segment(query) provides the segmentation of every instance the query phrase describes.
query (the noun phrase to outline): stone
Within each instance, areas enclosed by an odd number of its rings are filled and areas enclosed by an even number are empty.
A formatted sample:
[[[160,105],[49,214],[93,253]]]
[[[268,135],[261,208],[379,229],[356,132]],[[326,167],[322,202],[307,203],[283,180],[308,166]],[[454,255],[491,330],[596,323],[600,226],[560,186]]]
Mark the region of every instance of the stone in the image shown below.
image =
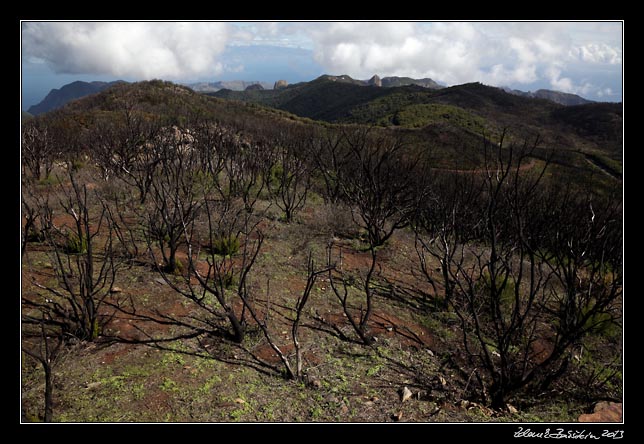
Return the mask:
[[[123,291],[122,288],[121,288],[117,286],[114,286],[110,289],[110,293],[121,293]]]
[[[368,85],[373,86],[380,87],[382,86],[382,82],[379,76],[378,75],[374,75],[368,82]]]
[[[507,404],[507,408],[509,413],[514,414],[518,413],[518,410],[513,406],[509,404]]]
[[[246,401],[240,398],[236,398],[234,401],[235,403],[240,404],[245,404],[246,402]]]
[[[288,82],[285,80],[279,80],[275,82],[274,87],[275,90],[280,89],[286,88],[288,86]]]
[[[330,403],[335,404],[339,404],[340,402],[337,397],[336,397],[332,395],[328,395],[325,400]]]
[[[596,404],[594,408],[593,413],[580,415],[578,419],[581,422],[622,422],[622,403],[610,402],[603,401]]]
[[[100,382],[95,382],[89,383],[86,385],[86,389],[91,390],[95,389],[101,386],[103,383],[99,381]]]
[[[400,411],[395,414],[392,415],[392,419],[397,422],[401,420],[404,412]]]
[[[404,402],[411,398],[412,397],[412,393],[410,389],[407,388],[409,387],[404,386],[401,392],[401,401]]]

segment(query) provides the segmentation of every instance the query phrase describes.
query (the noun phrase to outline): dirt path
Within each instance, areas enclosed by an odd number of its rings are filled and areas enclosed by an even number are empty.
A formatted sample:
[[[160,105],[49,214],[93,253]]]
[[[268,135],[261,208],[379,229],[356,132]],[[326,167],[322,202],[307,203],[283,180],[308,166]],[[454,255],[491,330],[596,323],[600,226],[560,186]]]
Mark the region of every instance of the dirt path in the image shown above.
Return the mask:
[[[617,174],[610,168],[605,165],[593,156],[583,153],[586,161],[591,165],[596,167],[606,174],[615,179],[621,180],[621,174]]]
[[[464,174],[476,174],[485,173],[488,171],[484,168],[474,169],[452,169],[436,168],[436,170],[443,172],[450,172]],[[519,171],[524,171],[533,168],[535,165],[535,159],[529,159],[531,160],[524,164],[519,167]],[[501,170],[489,170],[495,173]]]

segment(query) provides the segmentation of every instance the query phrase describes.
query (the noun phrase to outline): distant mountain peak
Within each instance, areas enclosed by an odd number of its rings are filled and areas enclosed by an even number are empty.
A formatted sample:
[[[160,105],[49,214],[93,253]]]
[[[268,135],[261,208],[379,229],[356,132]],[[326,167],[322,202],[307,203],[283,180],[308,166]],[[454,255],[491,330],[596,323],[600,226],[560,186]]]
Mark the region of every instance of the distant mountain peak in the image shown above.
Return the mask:
[[[527,92],[512,89],[508,87],[501,87],[502,90],[508,93],[524,97],[543,99],[565,106],[573,106],[591,103],[595,103],[575,94],[552,90],[540,89],[534,92],[529,91]]]
[[[415,79],[408,77],[397,77],[395,76],[382,78],[375,74],[368,80],[362,80],[354,79],[348,75],[345,74],[336,76],[332,75],[324,74],[313,81],[331,81],[341,83],[347,83],[362,86],[400,87],[401,86],[415,85],[431,89],[439,89],[444,87],[433,80],[429,78]]]
[[[65,85],[58,89],[52,89],[40,103],[31,106],[27,112],[35,116],[56,109],[60,108],[69,102],[89,95],[98,93],[115,84],[122,83],[122,80],[110,82],[94,81],[90,82],[80,81],[75,81]]]
[[[254,85],[259,85],[263,89],[271,89],[272,85],[266,82],[237,80],[233,80],[229,81],[203,82],[185,84],[195,92],[206,93],[213,93],[225,89],[233,91],[243,91]],[[259,87],[254,87],[250,90],[257,89]]]

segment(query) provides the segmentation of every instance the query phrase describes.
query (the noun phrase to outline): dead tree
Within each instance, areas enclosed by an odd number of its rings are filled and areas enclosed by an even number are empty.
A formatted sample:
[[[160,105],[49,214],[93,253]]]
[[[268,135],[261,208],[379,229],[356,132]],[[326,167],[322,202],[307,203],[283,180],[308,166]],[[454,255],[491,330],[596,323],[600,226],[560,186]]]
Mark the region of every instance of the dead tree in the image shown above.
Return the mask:
[[[295,350],[295,378],[298,379],[302,378],[303,374],[303,365],[302,350],[298,334],[303,312],[308,301],[312,290],[319,276],[324,274],[330,271],[330,267],[318,270],[315,269],[315,264],[310,253],[309,254],[307,265],[307,281],[302,296],[298,300],[295,307],[296,315],[291,328],[292,338]]]
[[[365,344],[370,344],[373,340],[366,330],[373,308],[373,295],[372,282],[376,268],[378,248],[384,245],[396,230],[407,226],[410,222],[410,217],[424,191],[424,187],[420,183],[424,175],[420,170],[420,158],[399,138],[391,138],[384,135],[372,134],[373,129],[360,128],[345,131],[344,136],[347,150],[345,160],[337,172],[340,190],[343,198],[351,206],[354,223],[366,232],[367,247],[371,256],[371,262],[364,278],[364,291],[366,303],[356,322],[347,314],[358,335]],[[343,304],[343,309],[348,312],[347,294],[340,298]]]
[[[225,141],[222,145],[222,153],[224,157],[224,169],[226,180],[227,190],[220,190],[223,197],[228,193],[233,197],[241,198],[247,211],[252,211],[255,205],[266,186],[264,178],[266,169],[270,170],[271,154],[270,145],[264,141],[257,141],[249,135],[245,135],[240,129],[233,132],[233,128],[227,128],[227,136]]]
[[[272,335],[265,316],[263,320],[258,317],[257,312],[251,303],[250,305],[247,299],[244,300],[253,319],[260,328],[269,345],[280,359],[284,367],[284,373],[288,379],[301,380],[304,376],[303,366],[304,362],[302,354],[302,348],[299,337],[299,329],[305,307],[309,299],[313,287],[319,276],[325,274],[331,270],[331,266],[316,271],[314,262],[310,253],[307,262],[307,281],[302,295],[297,301],[295,307],[295,316],[291,326],[292,340],[294,348],[295,360],[293,364],[288,355],[281,350]],[[270,309],[267,305],[266,310]]]
[[[196,216],[204,201],[194,197],[200,192],[199,188],[209,184],[200,184],[195,179],[197,160],[196,153],[184,138],[185,134],[181,130],[172,127],[164,129],[155,139],[148,142],[159,155],[159,162],[150,184],[149,192],[151,201],[146,209],[145,220],[145,230],[147,243],[151,250],[157,246],[163,260],[161,264],[155,263],[156,267],[161,267],[165,272],[172,273],[183,265],[177,261],[177,253],[184,240],[185,226],[189,225]]]
[[[285,127],[275,135],[274,143],[275,147],[274,151],[276,161],[271,170],[271,174],[266,179],[267,187],[274,203],[284,214],[284,220],[288,223],[292,222],[295,215],[305,206],[309,190],[311,186],[311,169],[310,162],[302,156],[307,150],[303,148],[311,141],[304,130]]]
[[[54,142],[48,122],[45,118],[35,118],[28,122],[24,123],[22,128],[21,147],[23,174],[28,170],[31,176],[36,180],[40,180],[44,172],[44,177],[49,177],[53,167],[55,150]]]
[[[449,277],[453,282],[452,306],[460,321],[465,358],[481,390],[481,396],[495,408],[503,408],[511,396],[531,385],[542,385],[562,375],[566,368],[571,345],[591,330],[592,320],[605,313],[617,303],[621,293],[620,256],[611,243],[620,239],[619,228],[613,215],[598,218],[576,205],[575,218],[563,217],[571,210],[571,205],[558,205],[556,200],[546,198],[541,185],[548,164],[534,171],[527,171],[523,168],[538,142],[504,148],[503,138],[498,146],[485,145],[486,159],[483,181],[485,185],[480,206],[476,207],[478,232],[475,242],[461,246],[452,258]],[[611,266],[607,268],[603,257],[611,257]]]
[[[458,257],[460,262],[456,263],[459,248],[475,238],[478,223],[476,211],[481,196],[482,182],[473,174],[448,173],[442,174],[434,172],[435,178],[424,198],[419,203],[419,207],[413,218],[413,226],[415,234],[415,247],[418,257],[420,271],[432,288],[433,296],[444,310],[449,308],[454,290],[454,282],[450,276],[454,273],[454,268],[462,265],[463,254]]]
[[[25,354],[40,364],[43,368],[45,380],[44,399],[44,422],[53,422],[53,416],[54,368],[57,362],[64,340],[61,330],[56,327],[52,327],[52,319],[46,319],[47,314],[43,311],[41,322],[38,323],[39,337],[35,346],[23,345],[22,350]]]
[[[104,300],[109,297],[120,263],[115,259],[113,228],[107,214],[105,202],[91,201],[86,185],[79,185],[74,172],[69,171],[70,186],[60,185],[63,195],[59,202],[65,214],[72,219],[71,225],[56,226],[52,224],[51,229],[43,231],[45,242],[49,248],[57,284],[43,283],[33,278],[34,285],[45,291],[48,296],[42,300],[23,297],[23,302],[26,306],[47,311],[53,320],[63,328],[63,333],[72,335],[80,339],[92,341],[98,337],[107,318],[100,313]],[[44,218],[51,217],[53,211],[45,201],[40,213]],[[52,222],[44,219],[41,226]],[[99,208],[94,210],[94,204]]]
[[[21,201],[23,225],[22,223],[21,255],[24,256],[29,242],[42,242],[46,240],[46,235],[53,227],[53,212],[49,204],[50,195],[48,190],[41,193],[35,191],[32,185],[29,181],[23,180]]]
[[[345,164],[348,160],[348,152],[343,133],[334,128],[325,128],[315,132],[311,140],[309,155],[313,160],[315,168],[314,172],[320,175],[324,182],[324,190],[321,194],[327,204],[337,204],[342,197],[341,184],[338,178],[338,172],[344,168]]]
[[[145,203],[149,191],[159,163],[161,159],[161,153],[157,152],[158,144],[152,143],[160,137],[160,132],[163,127],[159,119],[146,116],[136,110],[130,105],[126,105],[117,113],[111,114],[97,119],[88,137],[88,144],[91,148],[91,154],[102,171],[104,181],[116,177],[138,190],[138,199],[141,204]]]

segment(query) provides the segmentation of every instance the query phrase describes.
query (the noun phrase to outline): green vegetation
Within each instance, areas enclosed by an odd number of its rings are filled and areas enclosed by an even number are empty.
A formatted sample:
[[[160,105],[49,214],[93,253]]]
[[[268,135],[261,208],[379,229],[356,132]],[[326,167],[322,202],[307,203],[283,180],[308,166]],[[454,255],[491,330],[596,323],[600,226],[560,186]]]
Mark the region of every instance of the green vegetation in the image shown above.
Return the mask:
[[[484,135],[486,131],[486,124],[485,120],[462,109],[451,105],[435,104],[419,104],[408,106],[397,112],[391,118],[391,124],[398,126],[402,126],[412,128],[417,128],[438,123],[448,123],[474,132],[480,135]]]
[[[67,254],[82,254],[87,252],[88,245],[86,236],[81,236],[79,237],[76,233],[69,231],[66,238],[66,243],[64,249]]]
[[[213,253],[222,256],[232,256],[238,253],[240,245],[238,238],[232,235],[225,235],[216,237],[213,241],[212,244]]]

